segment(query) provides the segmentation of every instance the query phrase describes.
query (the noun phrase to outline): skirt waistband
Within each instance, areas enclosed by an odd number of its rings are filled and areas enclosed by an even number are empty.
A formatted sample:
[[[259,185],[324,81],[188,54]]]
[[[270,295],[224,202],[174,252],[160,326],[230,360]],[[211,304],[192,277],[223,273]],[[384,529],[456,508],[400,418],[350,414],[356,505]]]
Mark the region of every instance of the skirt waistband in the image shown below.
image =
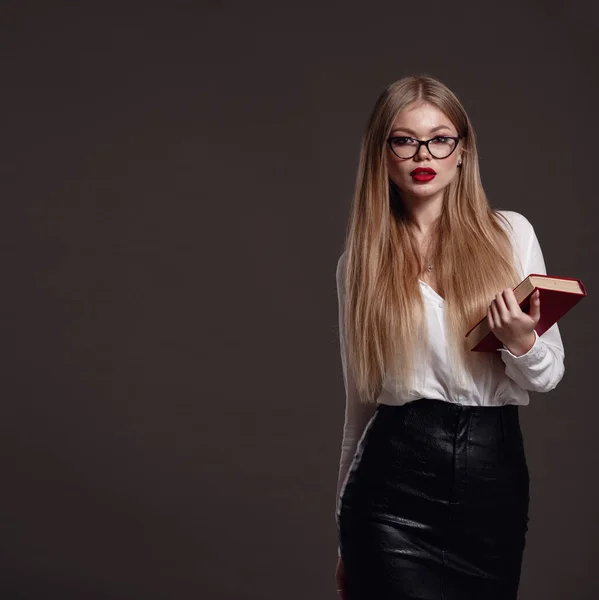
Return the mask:
[[[467,443],[472,442],[484,444],[493,444],[495,439],[514,440],[519,447],[523,444],[518,404],[511,404],[486,406],[476,405],[464,405],[437,399],[422,398],[399,405],[378,404],[372,424],[374,428],[385,432],[384,436],[403,437],[409,430],[422,439],[451,437],[458,443],[462,442]]]
[[[392,413],[412,412],[413,411],[432,411],[452,413],[463,413],[482,414],[492,410],[518,413],[519,405],[515,404],[491,405],[467,405],[434,398],[420,398],[400,405],[396,405],[381,403],[377,403],[377,410]]]

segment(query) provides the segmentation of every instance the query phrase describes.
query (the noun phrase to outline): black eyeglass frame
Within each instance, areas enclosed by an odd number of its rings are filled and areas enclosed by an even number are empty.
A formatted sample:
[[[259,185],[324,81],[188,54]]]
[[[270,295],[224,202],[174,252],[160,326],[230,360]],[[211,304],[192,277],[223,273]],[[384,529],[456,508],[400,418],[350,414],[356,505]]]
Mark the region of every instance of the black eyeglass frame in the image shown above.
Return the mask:
[[[449,157],[457,148],[460,140],[464,138],[464,136],[456,136],[438,135],[428,140],[419,140],[410,136],[394,136],[387,139],[387,143],[393,154],[402,160],[412,158],[418,153],[422,145],[426,146],[427,150],[432,156],[438,160],[442,160]],[[400,137],[410,139],[419,143],[413,155],[406,157],[401,157],[396,154],[391,144],[392,140]],[[441,158],[435,156],[429,147],[429,142],[441,137],[455,140],[455,145],[449,154]]]

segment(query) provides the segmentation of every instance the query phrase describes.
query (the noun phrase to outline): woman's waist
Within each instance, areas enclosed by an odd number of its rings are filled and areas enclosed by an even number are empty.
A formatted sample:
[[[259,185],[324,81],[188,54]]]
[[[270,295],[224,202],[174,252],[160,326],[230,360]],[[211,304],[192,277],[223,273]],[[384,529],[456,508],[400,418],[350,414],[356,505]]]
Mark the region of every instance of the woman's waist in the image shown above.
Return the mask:
[[[375,428],[386,437],[399,439],[426,440],[434,445],[436,440],[451,440],[453,444],[460,442],[488,444],[494,439],[515,439],[520,443],[522,439],[519,418],[519,406],[514,404],[492,405],[485,406],[475,405],[467,405],[434,398],[420,398],[400,405],[394,404],[378,403],[376,409]]]

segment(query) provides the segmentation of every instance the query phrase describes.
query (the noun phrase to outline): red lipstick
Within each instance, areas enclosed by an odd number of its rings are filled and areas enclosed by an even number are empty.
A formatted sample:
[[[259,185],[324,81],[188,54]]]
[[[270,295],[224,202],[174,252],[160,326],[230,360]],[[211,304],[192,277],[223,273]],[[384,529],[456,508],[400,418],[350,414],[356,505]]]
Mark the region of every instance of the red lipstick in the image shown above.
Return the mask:
[[[422,182],[427,182],[432,180],[436,176],[436,172],[431,168],[415,168],[410,174],[415,181]]]

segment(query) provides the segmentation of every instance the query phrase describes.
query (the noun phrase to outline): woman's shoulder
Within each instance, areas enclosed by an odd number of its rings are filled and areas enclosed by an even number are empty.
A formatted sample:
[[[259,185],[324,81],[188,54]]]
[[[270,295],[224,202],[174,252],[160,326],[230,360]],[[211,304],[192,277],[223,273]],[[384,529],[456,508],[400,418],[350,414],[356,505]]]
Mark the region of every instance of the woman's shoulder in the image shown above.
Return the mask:
[[[529,220],[522,214],[518,212],[510,210],[494,210],[495,214],[501,215],[499,216],[504,218],[498,220],[502,224],[507,222],[514,233],[517,237],[530,235],[532,233],[533,227]]]
[[[339,257],[337,262],[336,269],[337,275],[339,275],[344,267],[345,265],[346,255],[347,251],[343,251],[341,255]]]
[[[343,251],[338,260],[336,266],[336,278],[337,284],[339,288],[344,288],[345,265],[346,259],[346,255],[347,251]]]
[[[517,259],[518,269],[522,277],[524,276],[524,269],[526,268],[527,254],[532,240],[535,235],[533,227],[529,220],[519,212],[506,210],[495,210],[494,212],[501,216],[498,220],[502,225],[506,231],[511,241],[515,257]],[[504,222],[510,225],[505,227]]]

